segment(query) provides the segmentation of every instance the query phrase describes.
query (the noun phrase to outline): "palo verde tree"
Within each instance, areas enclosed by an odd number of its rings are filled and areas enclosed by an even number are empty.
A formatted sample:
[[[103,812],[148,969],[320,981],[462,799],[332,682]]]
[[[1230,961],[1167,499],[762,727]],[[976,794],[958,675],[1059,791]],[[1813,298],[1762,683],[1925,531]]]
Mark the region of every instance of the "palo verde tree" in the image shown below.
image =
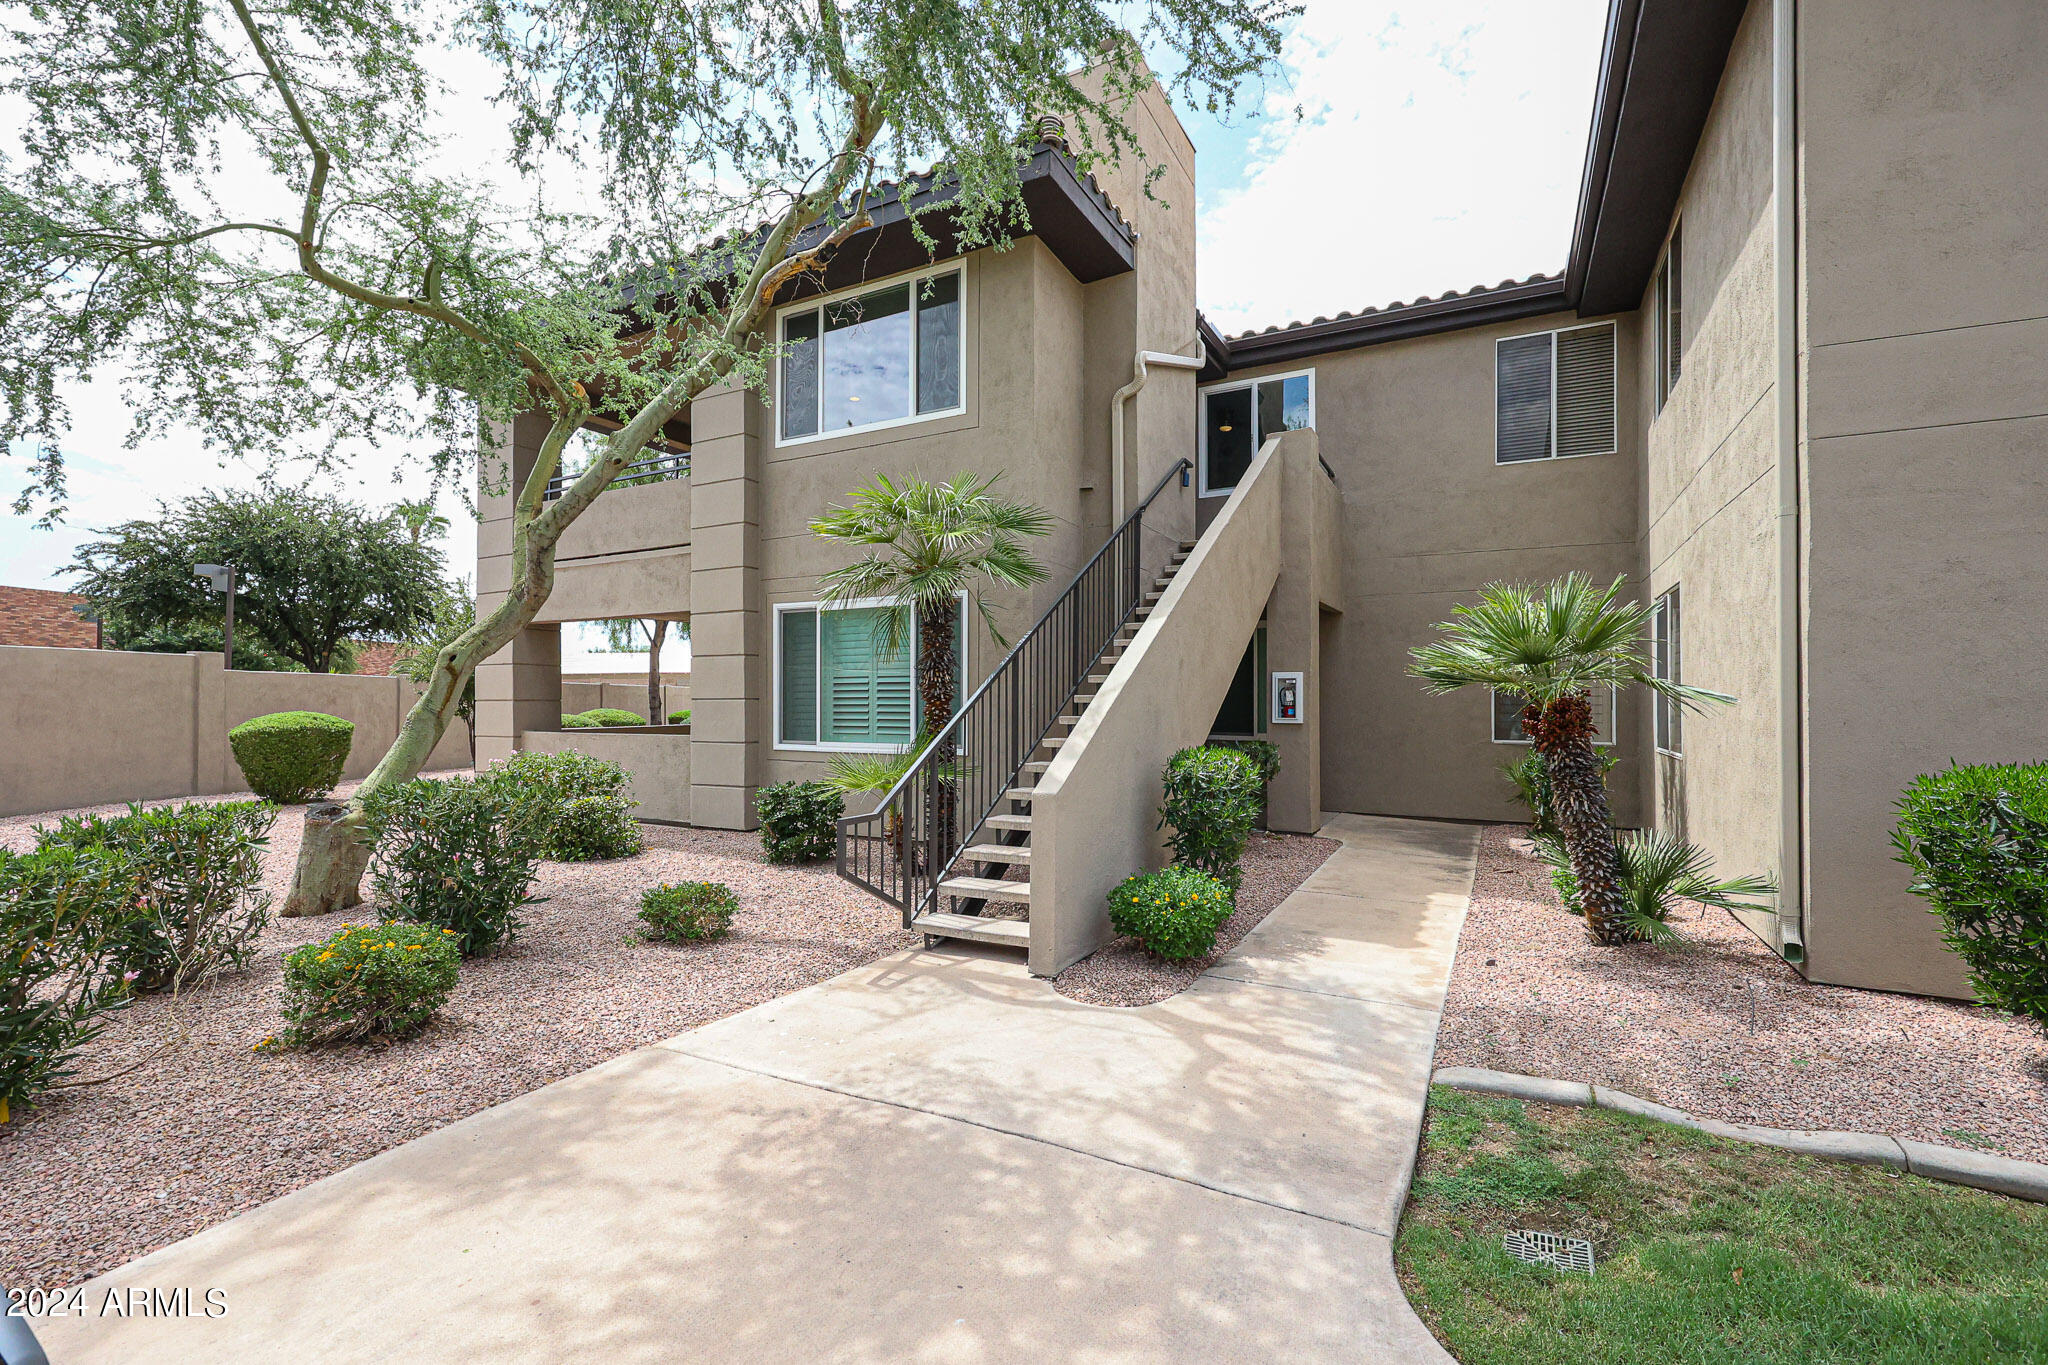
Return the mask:
[[[1006,245],[1024,222],[1019,170],[1035,115],[1061,117],[1080,163],[1141,160],[1129,102],[1155,80],[1140,51],[1164,53],[1181,98],[1217,110],[1275,55],[1287,0],[705,0],[651,6],[626,0],[444,0],[440,10],[392,0],[93,0],[28,6],[6,37],[5,92],[27,111],[20,157],[0,189],[0,441],[34,451],[27,502],[62,506],[63,384],[108,362],[126,366],[141,413],[177,412],[224,450],[303,448],[317,459],[341,459],[350,440],[418,451],[452,477],[484,422],[535,411],[548,423],[535,461],[512,492],[510,587],[501,603],[439,651],[433,679],[390,749],[340,815],[310,820],[287,913],[335,910],[359,899],[365,801],[420,770],[474,668],[529,624],[551,591],[560,535],[707,385],[761,382],[775,355],[766,327],[776,302],[869,224],[870,189],[929,167],[946,189],[933,203],[965,248]],[[461,153],[437,142],[451,108],[428,55],[449,37],[496,63],[521,183],[513,194],[441,170]],[[587,425],[607,432],[598,458],[547,498],[567,442]],[[541,191],[565,181],[589,188],[596,208],[559,212]]]
[[[76,551],[72,566],[75,591],[87,598],[103,621],[118,623],[117,630],[213,631],[217,648],[223,601],[192,571],[201,562],[236,566],[237,657],[250,640],[314,673],[352,668],[354,640],[409,637],[431,618],[443,567],[440,551],[414,541],[400,519],[338,499],[290,489],[201,493],[176,502],[160,502],[157,515],[111,527]]]
[[[1608,947],[1640,941],[1648,935],[1624,891],[1590,699],[1593,688],[1640,686],[1691,709],[1735,700],[1732,696],[1656,677],[1645,649],[1648,608],[1621,598],[1625,577],[1602,590],[1583,574],[1573,573],[1540,588],[1495,583],[1482,588],[1478,605],[1454,607],[1454,619],[1436,625],[1443,638],[1412,650],[1410,673],[1422,679],[1430,692],[1443,693],[1474,685],[1512,694],[1523,702],[1522,723],[1544,761],[1551,786],[1551,808],[1576,881],[1590,939]]]

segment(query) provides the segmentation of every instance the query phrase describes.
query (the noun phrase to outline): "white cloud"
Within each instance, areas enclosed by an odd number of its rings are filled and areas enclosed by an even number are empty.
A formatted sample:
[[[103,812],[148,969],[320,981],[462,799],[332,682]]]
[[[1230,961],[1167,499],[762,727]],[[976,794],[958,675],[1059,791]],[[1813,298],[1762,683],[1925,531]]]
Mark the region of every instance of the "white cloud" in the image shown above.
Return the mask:
[[[1270,89],[1243,168],[1202,166],[1201,176],[1234,185],[1213,199],[1199,224],[1200,301],[1210,318],[1227,333],[1560,269],[1567,251],[1592,101],[1605,5],[1601,0],[1520,0],[1426,5],[1312,2],[1282,52],[1289,80]]]

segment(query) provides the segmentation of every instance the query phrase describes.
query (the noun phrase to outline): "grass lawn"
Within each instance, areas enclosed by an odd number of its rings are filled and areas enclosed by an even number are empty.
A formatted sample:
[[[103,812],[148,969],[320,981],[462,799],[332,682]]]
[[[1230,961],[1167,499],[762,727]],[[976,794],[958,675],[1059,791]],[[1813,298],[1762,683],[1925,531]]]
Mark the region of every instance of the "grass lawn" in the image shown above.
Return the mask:
[[[2048,1207],[1872,1168],[1820,1161],[1602,1110],[1535,1105],[1432,1087],[1420,1165],[1397,1245],[1397,1263],[1410,1299],[1462,1365],[1739,1362],[1743,1365],[1970,1365],[2048,1361]],[[1501,1251],[1502,1233],[1521,1227],[1591,1239],[1598,1269],[1592,1277],[1519,1263]]]

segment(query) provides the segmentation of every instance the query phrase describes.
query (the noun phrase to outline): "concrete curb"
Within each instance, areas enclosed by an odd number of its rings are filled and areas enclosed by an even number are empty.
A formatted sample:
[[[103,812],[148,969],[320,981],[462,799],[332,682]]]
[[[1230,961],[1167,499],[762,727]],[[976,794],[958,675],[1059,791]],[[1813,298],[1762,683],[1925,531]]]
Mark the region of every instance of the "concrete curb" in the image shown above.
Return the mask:
[[[1783,1129],[1739,1124],[1703,1118],[1603,1086],[1467,1067],[1444,1067],[1433,1072],[1432,1083],[1459,1090],[1576,1107],[1598,1107],[1655,1119],[1725,1138],[1753,1142],[1803,1154],[1861,1164],[1879,1165],[1931,1179],[1960,1184],[2035,1202],[2048,1203],[2048,1165],[1886,1135],[1853,1132]]]

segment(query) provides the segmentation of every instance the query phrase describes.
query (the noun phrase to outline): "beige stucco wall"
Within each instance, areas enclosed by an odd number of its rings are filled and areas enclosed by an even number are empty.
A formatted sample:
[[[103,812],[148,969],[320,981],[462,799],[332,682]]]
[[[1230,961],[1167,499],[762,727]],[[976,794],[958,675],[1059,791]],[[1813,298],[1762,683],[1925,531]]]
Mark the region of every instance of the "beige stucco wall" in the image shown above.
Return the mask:
[[[1650,296],[1633,339],[1633,368],[1646,379],[1635,388],[1634,407],[1645,432],[1642,563],[1649,596],[1680,588],[1683,680],[1737,696],[1737,703],[1684,717],[1681,758],[1650,757],[1644,817],[1707,848],[1726,874],[1778,873],[1780,810],[1775,249],[1772,179],[1771,5],[1753,3],[1739,30],[1677,210],[1682,226],[1682,371],[1661,414],[1655,411]],[[1646,705],[1632,737],[1638,753],[1654,754]]]
[[[2044,756],[2037,681],[2048,646],[2048,556],[2041,553],[2048,508],[2048,165],[2040,135],[2048,120],[2048,9],[2030,0],[1964,0],[1935,7],[1909,0],[1803,0],[1799,28],[1807,397],[1802,449],[1809,511],[1804,579],[1806,620],[1810,973],[1817,979],[1921,991],[1963,992],[1962,973],[1885,847],[1897,793],[1915,774],[1958,761],[2028,761]]]
[[[1341,501],[1341,615],[1327,618],[1319,631],[1322,805],[1329,810],[1456,819],[1523,819],[1498,768],[1522,750],[1492,743],[1488,697],[1481,690],[1431,697],[1407,672],[1410,649],[1435,637],[1433,626],[1492,580],[1542,582],[1578,568],[1603,581],[1636,572],[1641,438],[1632,359],[1636,322],[1619,318],[1619,454],[1504,466],[1495,464],[1495,343],[1499,338],[1578,324],[1569,313],[1361,348],[1291,364],[1234,372],[1232,380],[1311,367],[1315,372],[1317,434]],[[1623,761],[1609,779],[1618,821],[1639,822],[1638,784],[1642,746],[1636,701],[1623,697],[1618,740]],[[1273,669],[1303,666],[1275,658]]]
[[[411,683],[399,677],[224,671],[219,653],[175,655],[0,646],[0,816],[114,802],[212,794],[246,789],[226,740],[231,727],[255,716],[285,710],[316,710],[340,716],[356,724],[346,777],[364,776],[389,746],[415,696]],[[457,724],[443,739],[426,765],[429,771],[468,766],[470,760],[466,727]]]
[[[645,684],[626,680],[582,681],[564,679],[561,685],[562,714],[576,714],[601,707],[626,710],[648,720],[647,692]],[[691,707],[691,694],[687,684],[663,684],[662,721],[667,715]]]

